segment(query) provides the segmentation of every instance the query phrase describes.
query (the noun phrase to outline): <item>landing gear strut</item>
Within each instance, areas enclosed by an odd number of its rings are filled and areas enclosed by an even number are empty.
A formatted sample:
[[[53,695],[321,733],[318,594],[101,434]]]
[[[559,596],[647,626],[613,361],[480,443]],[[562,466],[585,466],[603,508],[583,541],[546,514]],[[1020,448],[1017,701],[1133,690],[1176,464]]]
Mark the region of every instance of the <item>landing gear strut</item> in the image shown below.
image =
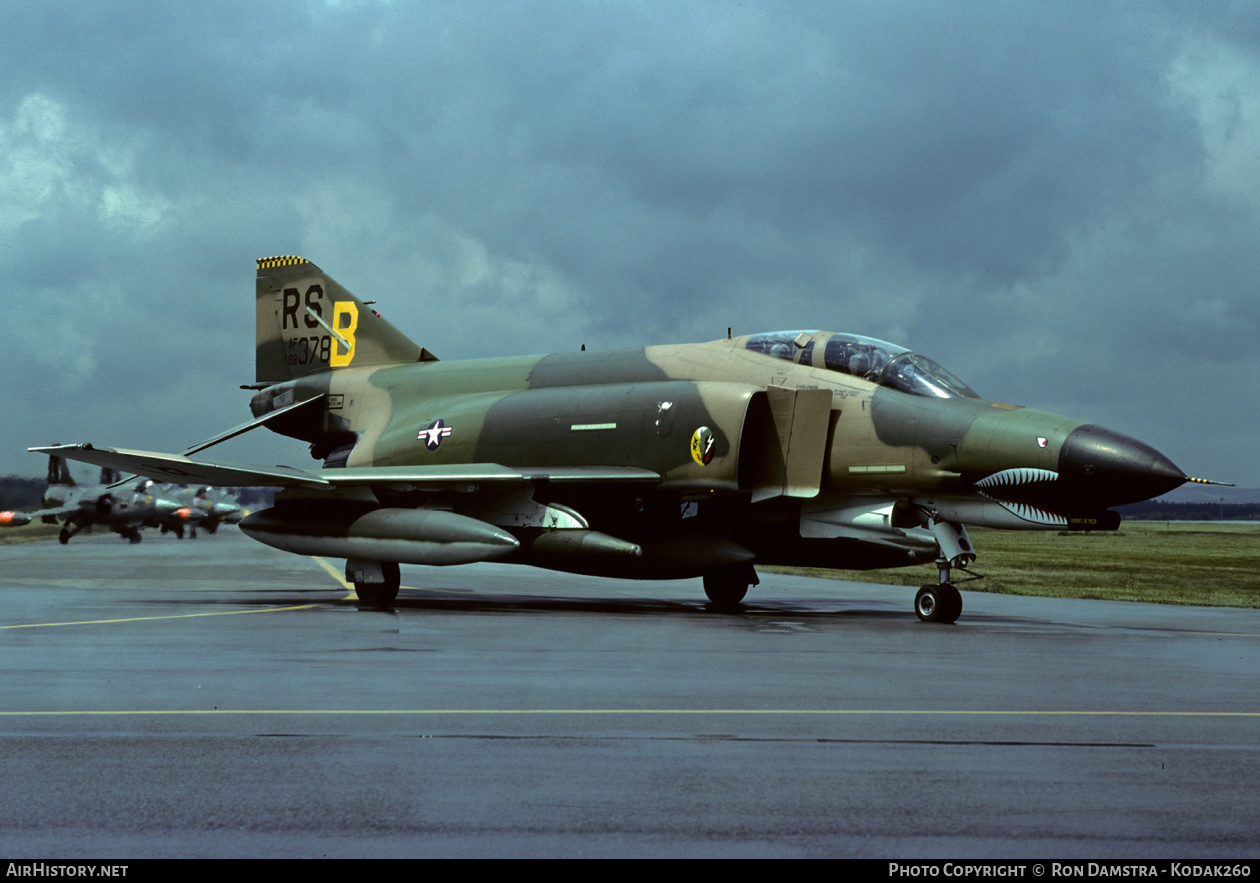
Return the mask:
[[[939,578],[937,585],[923,585],[916,595],[914,605],[916,614],[921,621],[951,624],[956,622],[961,613],[963,605],[960,593],[950,580],[953,567],[963,568],[976,558],[965,529],[962,525],[941,520],[933,511],[928,519],[928,527],[937,541],[942,555],[937,561]]]
[[[68,544],[69,540],[75,536],[83,530],[85,525],[72,517],[64,523],[58,537],[59,542],[64,545]]]

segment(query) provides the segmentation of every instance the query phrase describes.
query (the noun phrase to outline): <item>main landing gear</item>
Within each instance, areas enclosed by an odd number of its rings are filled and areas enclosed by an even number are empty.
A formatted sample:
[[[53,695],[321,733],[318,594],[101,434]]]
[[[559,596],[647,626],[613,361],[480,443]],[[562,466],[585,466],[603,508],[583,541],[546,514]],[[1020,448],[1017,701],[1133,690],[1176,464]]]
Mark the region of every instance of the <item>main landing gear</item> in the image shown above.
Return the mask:
[[[65,522],[58,536],[59,543],[63,545],[68,544],[70,540],[85,529],[88,529],[90,534],[90,523],[86,524],[73,517]]]
[[[709,572],[703,576],[703,586],[706,595],[715,609],[729,612],[739,609],[749,587],[757,585],[759,580],[752,564],[748,564]]]
[[[396,599],[400,588],[400,569],[398,563],[366,561],[355,559],[348,559],[346,567],[346,579],[353,584],[361,606],[367,607],[386,608],[391,607]]]

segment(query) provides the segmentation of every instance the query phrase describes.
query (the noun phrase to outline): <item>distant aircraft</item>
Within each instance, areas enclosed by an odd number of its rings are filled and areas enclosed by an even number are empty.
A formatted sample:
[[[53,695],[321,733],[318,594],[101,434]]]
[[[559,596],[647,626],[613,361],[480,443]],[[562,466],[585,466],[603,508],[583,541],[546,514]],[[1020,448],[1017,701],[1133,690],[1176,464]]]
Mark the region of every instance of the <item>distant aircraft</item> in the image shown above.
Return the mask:
[[[123,483],[121,475],[107,466],[102,468],[98,486],[77,487],[63,459],[50,454],[48,466],[48,485],[42,501],[42,509],[32,512],[0,511],[0,526],[22,526],[38,518],[48,524],[64,523],[58,539],[63,545],[81,531],[94,525],[102,525],[133,543],[141,542],[140,528],[147,525],[154,525],[177,510],[178,504],[141,488],[141,480]]]
[[[936,563],[938,580],[918,590],[913,608],[921,620],[952,623],[962,611],[961,596],[950,579],[977,559],[965,525],[1044,530],[1115,530],[1121,519],[1112,507],[1160,495],[1192,479],[1151,446],[1096,425],[982,398],[939,364],[902,347],[860,335],[820,331],[769,332],[696,344],[440,362],[315,266],[299,256],[257,261],[256,381],[251,406],[254,419],[177,455],[76,445],[33,449],[174,482],[281,487],[273,507],[245,518],[240,528],[261,542],[296,553],[346,558],[346,575],[365,604],[389,606],[399,592],[399,563],[448,565],[493,559],[585,574],[641,578],[700,578],[715,609],[735,608],[757,582],[756,563],[862,569]],[[216,466],[187,456],[260,426],[306,442],[322,468]]]
[[[247,513],[235,500],[225,499],[220,494],[218,499],[212,498],[208,487],[193,488],[159,484],[151,480],[141,487],[147,492],[158,494],[164,499],[172,500],[179,507],[161,519],[157,525],[163,534],[171,532],[183,540],[186,530],[190,538],[196,538],[199,527],[212,535],[221,524],[237,524]]]

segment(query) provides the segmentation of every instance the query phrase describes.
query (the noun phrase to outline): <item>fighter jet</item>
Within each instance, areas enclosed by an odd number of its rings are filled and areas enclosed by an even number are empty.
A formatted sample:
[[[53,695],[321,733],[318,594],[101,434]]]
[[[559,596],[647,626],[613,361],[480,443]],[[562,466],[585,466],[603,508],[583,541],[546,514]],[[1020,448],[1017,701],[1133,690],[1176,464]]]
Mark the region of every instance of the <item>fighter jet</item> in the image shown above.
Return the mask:
[[[174,502],[149,492],[140,482],[125,482],[120,474],[108,467],[102,467],[98,486],[77,487],[65,461],[55,455],[50,455],[48,466],[48,486],[42,501],[42,509],[32,512],[0,511],[0,526],[22,526],[38,518],[48,524],[64,523],[58,540],[66,545],[72,537],[93,525],[102,525],[133,543],[141,542],[140,529],[147,524],[155,524],[179,508]]]
[[[236,524],[248,513],[233,499],[227,499],[221,493],[212,498],[209,487],[192,488],[158,483],[150,480],[145,487],[146,491],[158,495],[163,499],[172,501],[177,508],[164,514],[153,526],[159,526],[163,535],[171,531],[181,540],[187,536],[195,540],[199,528],[213,535],[221,524]]]
[[[894,344],[856,334],[811,330],[758,333],[693,344],[441,362],[313,264],[291,255],[256,262],[256,379],[251,407],[254,419],[176,455],[78,445],[32,449],[172,481],[280,487],[274,506],[242,520],[241,530],[263,543],[298,554],[341,557],[362,604],[389,606],[400,591],[399,563],[450,565],[479,561],[510,562],[597,576],[701,579],[715,610],[738,608],[762,564],[864,569],[935,563],[936,581],[918,590],[913,609],[924,622],[953,623],[963,607],[952,577],[977,559],[965,525],[1034,530],[1112,530],[1121,522],[1113,507],[1166,493],[1190,479],[1164,455],[1142,442],[1094,424],[983,398],[935,361]],[[194,460],[189,455],[261,426],[308,443],[318,468],[229,466]]]

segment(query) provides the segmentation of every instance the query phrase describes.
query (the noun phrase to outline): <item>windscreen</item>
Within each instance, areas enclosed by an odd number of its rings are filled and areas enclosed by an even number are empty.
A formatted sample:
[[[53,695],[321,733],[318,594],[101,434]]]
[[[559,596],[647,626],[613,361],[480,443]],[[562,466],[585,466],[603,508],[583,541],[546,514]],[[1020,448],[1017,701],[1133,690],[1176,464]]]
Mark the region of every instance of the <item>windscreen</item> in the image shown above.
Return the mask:
[[[973,390],[947,370],[932,360],[899,346],[873,338],[852,334],[803,331],[780,331],[753,335],[746,343],[746,349],[791,362],[825,368],[918,396],[947,398],[956,397],[980,398]],[[815,350],[815,343],[824,339],[826,343],[821,346],[821,360]]]

